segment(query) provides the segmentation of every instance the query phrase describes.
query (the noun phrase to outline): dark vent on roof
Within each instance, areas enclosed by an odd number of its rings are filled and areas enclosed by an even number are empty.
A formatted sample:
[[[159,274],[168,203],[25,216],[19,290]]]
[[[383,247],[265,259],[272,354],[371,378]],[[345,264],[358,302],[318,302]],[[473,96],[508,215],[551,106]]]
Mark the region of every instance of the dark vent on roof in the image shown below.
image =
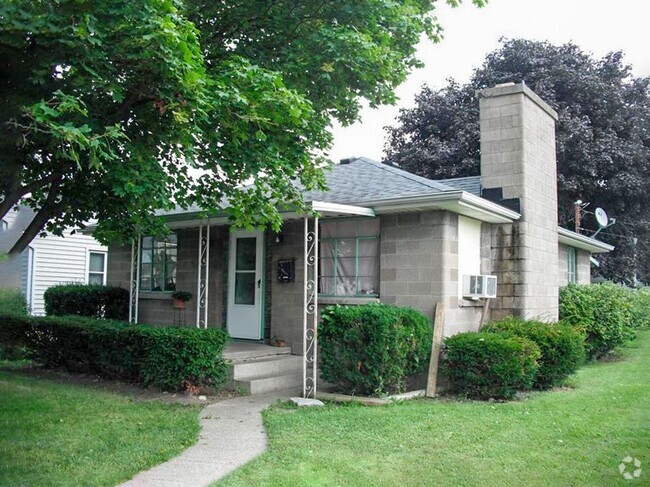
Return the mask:
[[[346,158],[340,159],[340,164],[344,165],[345,164],[349,164],[353,162],[358,158],[356,157],[350,157]]]

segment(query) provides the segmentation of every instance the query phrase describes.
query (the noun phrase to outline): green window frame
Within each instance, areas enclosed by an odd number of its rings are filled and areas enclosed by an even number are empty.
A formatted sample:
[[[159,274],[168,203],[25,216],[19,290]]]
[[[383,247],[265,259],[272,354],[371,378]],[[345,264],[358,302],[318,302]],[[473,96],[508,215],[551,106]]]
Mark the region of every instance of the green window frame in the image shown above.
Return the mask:
[[[321,221],[321,235],[326,235],[319,239],[319,295],[325,297],[379,297],[379,246],[380,242],[379,231],[379,219],[341,219]]]
[[[141,245],[140,268],[140,290],[147,292],[171,292],[176,290],[177,257],[178,245],[177,234],[172,233],[163,237],[156,237],[148,236],[142,238]]]
[[[567,247],[567,277],[568,283],[577,283],[577,274],[576,253],[576,249],[572,247]]]

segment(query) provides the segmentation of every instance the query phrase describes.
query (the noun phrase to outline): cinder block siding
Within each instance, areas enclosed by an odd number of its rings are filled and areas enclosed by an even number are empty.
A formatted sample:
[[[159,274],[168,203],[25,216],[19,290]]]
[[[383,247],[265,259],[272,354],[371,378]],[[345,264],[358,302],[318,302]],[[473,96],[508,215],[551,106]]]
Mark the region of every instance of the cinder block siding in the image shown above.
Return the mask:
[[[413,307],[432,319],[436,303],[441,301],[445,306],[445,335],[449,336],[459,332],[477,329],[480,317],[480,309],[473,303],[459,301],[458,286],[459,281],[458,248],[458,215],[442,211],[430,211],[395,215],[381,216],[380,296],[381,302]],[[482,264],[489,266],[489,257],[482,255]]]
[[[302,353],[303,321],[303,297],[304,281],[303,277],[304,265],[304,240],[303,221],[291,221],[284,223],[282,230],[283,241],[279,244],[269,244],[270,252],[267,252],[267,257],[271,262],[271,276],[267,276],[267,284],[270,280],[270,309],[271,313],[270,322],[269,339],[274,338],[282,340],[291,347],[294,354]],[[278,283],[277,278],[277,262],[282,259],[295,259],[295,279],[289,283]]]
[[[512,315],[556,320],[558,309],[558,270],[557,195],[555,152],[555,114],[550,107],[523,85],[497,87],[483,91],[480,101],[481,145],[481,175],[483,188],[502,188],[504,199],[519,198],[522,216],[518,223],[494,226],[492,238],[495,272],[500,278],[500,296],[493,305],[493,316]]]
[[[226,227],[211,226],[208,301],[209,305],[208,326],[224,327],[223,296],[225,283],[224,266],[228,232]],[[188,303],[185,318],[188,326],[194,326],[196,322],[197,282],[198,264],[198,229],[182,229],[177,231],[178,237],[178,248],[177,289],[189,291],[193,294],[193,299]],[[170,293],[150,292],[141,292],[139,303],[139,322],[155,325],[163,325],[174,324],[174,313]],[[108,273],[107,280],[109,284],[129,289],[130,283],[131,245],[126,246],[110,246],[108,257]]]

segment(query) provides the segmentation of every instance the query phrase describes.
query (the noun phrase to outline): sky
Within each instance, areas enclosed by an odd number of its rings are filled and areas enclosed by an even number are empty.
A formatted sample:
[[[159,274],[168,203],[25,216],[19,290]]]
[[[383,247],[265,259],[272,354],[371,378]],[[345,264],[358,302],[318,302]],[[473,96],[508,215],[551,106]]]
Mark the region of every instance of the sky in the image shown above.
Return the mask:
[[[486,55],[497,48],[501,37],[546,40],[557,45],[570,41],[599,58],[611,51],[624,51],[626,63],[633,65],[634,76],[650,76],[650,3],[645,0],[490,0],[487,6],[479,9],[466,0],[460,7],[453,9],[439,0],[436,14],[444,29],[444,38],[438,45],[424,39],[418,47],[418,58],[424,62],[425,67],[414,71],[396,91],[400,101],[394,106],[383,106],[376,109],[365,108],[361,115],[361,121],[347,127],[333,126],[334,144],[328,156],[334,161],[353,156],[365,156],[378,160],[382,158],[386,134],[384,126],[393,125],[400,108],[413,106],[415,96],[425,83],[433,88],[442,88],[450,77],[462,83],[468,81],[474,68],[481,65]]]

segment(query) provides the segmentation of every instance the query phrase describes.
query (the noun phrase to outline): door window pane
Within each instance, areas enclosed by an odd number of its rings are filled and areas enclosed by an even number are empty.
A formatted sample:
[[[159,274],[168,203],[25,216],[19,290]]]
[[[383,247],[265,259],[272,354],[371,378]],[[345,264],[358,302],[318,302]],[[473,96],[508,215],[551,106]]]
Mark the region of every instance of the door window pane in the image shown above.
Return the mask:
[[[235,294],[234,303],[240,305],[255,305],[255,287],[256,285],[254,272],[236,272],[235,279]]]
[[[256,237],[250,238],[238,238],[236,241],[236,270],[239,271],[243,270],[254,271],[256,266]]]

